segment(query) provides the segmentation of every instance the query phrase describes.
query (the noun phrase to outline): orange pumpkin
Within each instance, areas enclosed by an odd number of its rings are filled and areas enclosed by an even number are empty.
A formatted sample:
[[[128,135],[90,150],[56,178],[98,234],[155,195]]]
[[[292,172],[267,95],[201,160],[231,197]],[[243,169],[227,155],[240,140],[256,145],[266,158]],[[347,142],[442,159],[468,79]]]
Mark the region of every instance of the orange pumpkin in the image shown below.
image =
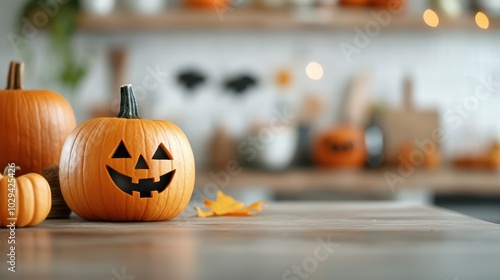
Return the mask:
[[[195,168],[192,150],[184,133],[175,125],[166,121],[140,119],[132,86],[126,85],[121,87],[121,100],[120,111],[117,117],[91,119],[79,125],[69,136],[64,146],[60,163],[60,185],[63,196],[71,210],[81,217],[89,220],[132,221],[168,220],[178,215],[187,205],[193,192]]]
[[[422,149],[418,149],[410,140],[404,140],[400,146],[397,160],[398,165],[410,165],[414,167],[418,167],[423,166],[428,169],[438,169],[441,164],[441,158],[438,146],[433,142],[431,143],[432,147],[431,148],[432,152],[428,152]]]
[[[336,167],[359,167],[363,166],[366,160],[366,151],[364,137],[364,131],[359,127],[347,125],[341,125],[319,136],[314,145],[313,156],[315,163],[321,166]]]
[[[58,164],[63,144],[66,138],[76,125],[76,121],[72,108],[66,99],[54,92],[46,90],[23,90],[23,64],[16,62],[11,62],[7,86],[5,90],[0,91],[0,118],[2,122],[0,126],[0,167],[12,162],[21,167],[18,175],[30,173],[41,173],[44,168]]]
[[[345,6],[349,6],[360,7],[367,6],[370,4],[370,0],[340,0],[339,4]]]
[[[13,220],[16,227],[34,226],[45,220],[49,213],[51,208],[51,193],[49,184],[41,175],[32,173],[16,178],[14,176],[14,170],[20,170],[11,164],[6,167],[3,175],[0,179],[0,205],[2,206],[0,210],[0,227],[7,227]]]
[[[223,13],[224,12],[228,9],[229,5],[229,1],[227,0],[184,0],[184,3],[186,7],[196,9],[213,9],[217,12]]]
[[[371,0],[372,4],[373,5],[379,8],[383,9],[398,10],[404,7],[406,3],[405,2],[407,1],[403,0]]]

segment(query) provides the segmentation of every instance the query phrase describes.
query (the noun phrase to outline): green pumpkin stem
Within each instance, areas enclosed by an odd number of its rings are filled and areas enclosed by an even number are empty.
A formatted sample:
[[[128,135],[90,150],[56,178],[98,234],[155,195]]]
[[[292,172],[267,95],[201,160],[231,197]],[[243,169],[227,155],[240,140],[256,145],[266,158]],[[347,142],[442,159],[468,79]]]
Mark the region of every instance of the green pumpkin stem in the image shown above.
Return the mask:
[[[120,91],[121,97],[120,110],[117,116],[118,118],[135,119],[140,119],[140,117],[138,113],[138,108],[136,99],[135,95],[133,91],[132,85],[129,84],[121,86]]]
[[[15,61],[11,61],[8,76],[7,85],[6,89],[12,89],[16,90],[23,89],[23,70],[24,66],[23,63]]]

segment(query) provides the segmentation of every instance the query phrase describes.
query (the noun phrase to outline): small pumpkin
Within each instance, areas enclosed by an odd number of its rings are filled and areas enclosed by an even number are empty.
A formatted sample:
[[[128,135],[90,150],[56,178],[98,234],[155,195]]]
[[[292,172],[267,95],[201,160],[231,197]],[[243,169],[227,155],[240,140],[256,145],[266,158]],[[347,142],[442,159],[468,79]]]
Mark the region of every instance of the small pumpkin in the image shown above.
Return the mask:
[[[493,169],[498,169],[500,166],[500,143],[496,141],[491,144],[489,151],[487,155],[487,166]]]
[[[63,196],[71,210],[81,217],[90,220],[125,221],[141,221],[168,220],[178,215],[187,205],[193,192],[195,170],[193,153],[188,140],[180,128],[170,122],[158,120],[146,120],[139,117],[136,99],[131,85],[121,86],[121,97],[120,112],[116,117],[91,119],[79,125],[69,136],[64,146],[60,163],[60,185]]]
[[[366,160],[366,152],[364,134],[364,130],[356,126],[348,125],[340,125],[320,135],[316,140],[314,145],[313,156],[315,163],[321,166],[334,167],[362,167]]]
[[[231,1],[225,0],[184,0],[184,5],[189,8],[196,9],[215,9],[217,13],[218,12],[224,12],[228,9],[230,2]]]
[[[339,3],[340,5],[344,6],[361,7],[370,6],[368,5],[372,2],[369,0],[340,0]]]
[[[377,7],[382,9],[397,10],[404,8],[405,4],[406,6],[406,1],[404,0],[371,0],[372,4],[373,5]]]
[[[0,205],[2,206],[0,210],[0,227],[7,227],[13,220],[16,227],[35,226],[45,220],[49,213],[51,208],[51,193],[49,184],[41,175],[34,173],[27,174],[16,178],[11,176],[14,166],[8,165],[5,169],[3,175],[0,179]],[[19,170],[19,167],[15,167],[15,170]],[[13,203],[16,207],[10,207]]]
[[[441,158],[439,148],[433,141],[430,148],[432,152],[417,148],[410,140],[404,140],[400,146],[398,156],[398,165],[410,165],[414,167],[418,167],[422,166],[426,168],[431,170],[438,169],[441,164]]]
[[[2,122],[0,126],[0,166],[5,166],[12,161],[22,168],[17,175],[23,175],[29,173],[41,173],[44,168],[58,164],[62,148],[66,138],[76,125],[75,117],[70,104],[65,98],[54,92],[46,90],[23,90],[23,64],[18,62],[11,62],[6,90],[0,91],[0,118]]]

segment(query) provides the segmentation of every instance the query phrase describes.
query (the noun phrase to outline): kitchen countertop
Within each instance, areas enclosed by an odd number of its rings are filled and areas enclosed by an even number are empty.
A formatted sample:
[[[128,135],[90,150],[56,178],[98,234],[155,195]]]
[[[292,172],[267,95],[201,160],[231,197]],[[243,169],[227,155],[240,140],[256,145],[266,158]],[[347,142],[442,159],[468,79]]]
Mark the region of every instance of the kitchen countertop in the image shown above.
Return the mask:
[[[250,217],[225,217],[201,218],[181,216],[171,221],[144,223],[123,223],[89,222],[76,217],[64,220],[48,220],[33,228],[16,229],[16,273],[7,271],[7,255],[9,229],[0,229],[0,279],[90,279],[94,280],[187,279],[294,279],[450,279],[500,279],[500,226],[438,208],[391,202],[322,202],[318,203],[273,203],[258,215]]]
[[[280,172],[276,172],[247,169],[243,169],[234,176],[231,176],[228,182],[227,175],[223,175],[225,171],[214,172],[197,170],[196,177],[197,188],[202,191],[207,186],[217,185],[221,188],[236,189],[254,189],[258,187],[267,190],[275,191],[289,194],[293,193],[310,192],[311,190],[322,191],[328,190],[354,194],[368,194],[390,196],[400,191],[411,190],[429,191],[437,194],[450,195],[500,195],[500,172],[493,170],[465,170],[450,168],[443,168],[435,170],[415,169],[411,176],[399,173],[398,168],[378,169],[339,169],[317,168],[296,168]]]

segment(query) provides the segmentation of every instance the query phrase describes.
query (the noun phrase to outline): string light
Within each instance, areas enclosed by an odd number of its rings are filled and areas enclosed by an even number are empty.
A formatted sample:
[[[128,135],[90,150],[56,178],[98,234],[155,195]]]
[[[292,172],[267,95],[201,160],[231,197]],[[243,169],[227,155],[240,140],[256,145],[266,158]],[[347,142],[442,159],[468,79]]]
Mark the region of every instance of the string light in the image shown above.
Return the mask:
[[[475,21],[478,27],[482,29],[488,29],[489,25],[489,20],[487,16],[487,15],[482,12],[477,12],[475,16]]]
[[[437,13],[430,9],[427,9],[423,14],[423,19],[425,23],[429,26],[434,28],[438,26],[439,24],[439,18],[437,14]]]
[[[319,80],[323,77],[324,73],[324,71],[322,65],[314,61],[309,63],[308,64],[306,67],[306,73],[309,78],[313,80]]]

